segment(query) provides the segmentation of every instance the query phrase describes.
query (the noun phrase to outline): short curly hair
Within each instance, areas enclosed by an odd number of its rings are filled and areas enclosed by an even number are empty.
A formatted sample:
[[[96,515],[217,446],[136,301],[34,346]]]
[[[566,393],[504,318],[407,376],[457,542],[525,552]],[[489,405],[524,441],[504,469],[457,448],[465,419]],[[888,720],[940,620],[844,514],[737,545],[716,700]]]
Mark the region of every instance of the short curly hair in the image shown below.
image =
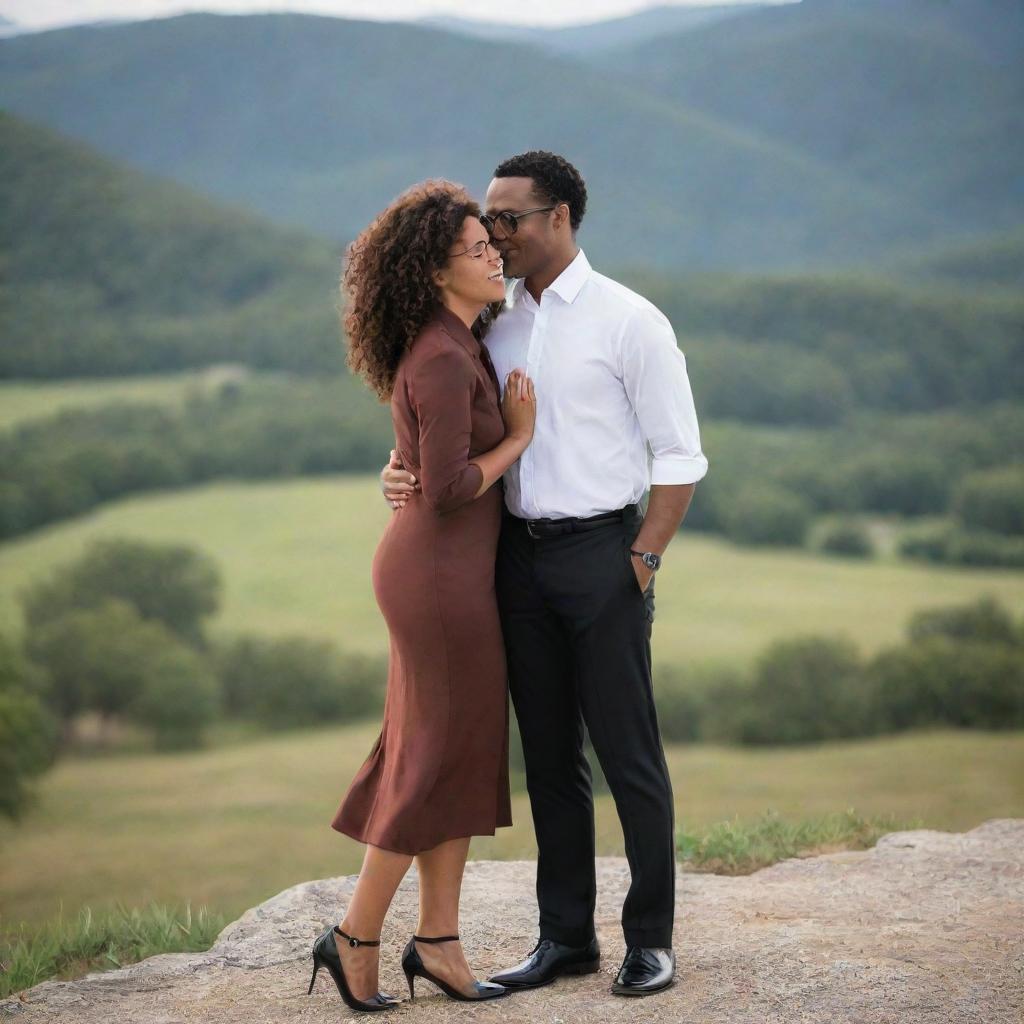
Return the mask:
[[[441,179],[431,179],[413,186],[396,198],[349,246],[340,285],[345,302],[342,320],[348,344],[347,364],[362,376],[383,402],[390,398],[401,357],[430,318],[441,297],[432,275],[447,264],[450,250],[460,236],[467,217],[480,217],[480,207],[463,186]]]
[[[587,192],[585,182],[577,169],[563,157],[548,151],[529,151],[504,160],[495,170],[492,177],[528,177],[534,181],[534,191],[552,203],[566,203],[570,210],[570,224],[574,232],[579,228],[586,210]]]

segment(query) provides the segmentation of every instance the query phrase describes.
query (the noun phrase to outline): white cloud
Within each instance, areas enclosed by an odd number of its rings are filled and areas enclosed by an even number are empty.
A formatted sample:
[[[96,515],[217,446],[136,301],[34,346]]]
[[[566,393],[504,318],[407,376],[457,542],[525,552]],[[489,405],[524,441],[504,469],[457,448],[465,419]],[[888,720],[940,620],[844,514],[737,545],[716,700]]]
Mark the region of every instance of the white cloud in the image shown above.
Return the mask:
[[[25,27],[44,28],[104,19],[140,19],[168,16],[190,10],[201,10],[234,13],[281,11],[313,13],[379,20],[409,20],[436,14],[454,15],[474,19],[527,24],[567,24],[594,21],[632,13],[673,0],[518,0],[505,6],[481,3],[477,0],[212,0],[206,3],[184,3],[180,0],[5,0],[0,6],[0,13]],[[696,6],[735,1],[730,0],[675,0],[675,6]]]

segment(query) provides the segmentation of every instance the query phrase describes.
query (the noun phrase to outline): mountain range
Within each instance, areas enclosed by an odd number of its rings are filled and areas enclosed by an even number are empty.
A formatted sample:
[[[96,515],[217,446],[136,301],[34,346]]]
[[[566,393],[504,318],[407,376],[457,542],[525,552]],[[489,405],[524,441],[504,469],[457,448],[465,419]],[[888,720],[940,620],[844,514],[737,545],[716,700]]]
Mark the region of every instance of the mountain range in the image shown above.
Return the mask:
[[[573,56],[506,39],[487,41],[434,27],[288,14],[231,16],[192,14],[149,21],[73,27],[0,39],[0,97],[3,107],[132,166],[343,245],[401,188],[429,176],[451,177],[481,193],[498,159],[532,147],[564,152],[583,170],[591,198],[580,241],[599,264],[667,269],[800,270],[873,264],[895,252],[966,243],[1024,222],[1021,74],[1009,57],[1020,29],[1019,5],[1002,0],[965,0],[956,7],[911,0],[805,0],[790,5],[757,5],[651,35],[626,22],[600,43],[578,43]]]
[[[420,24],[480,39],[528,44],[560,54],[594,57],[614,49],[733,17],[768,4],[753,2],[650,7],[630,15],[593,22],[558,27],[525,25],[479,20],[450,16],[432,16],[420,19]]]
[[[180,185],[123,166],[90,148],[8,114],[0,114],[0,220],[5,226],[5,263],[0,280],[0,312],[3,316],[0,377],[113,376],[230,362],[321,375],[342,369],[343,351],[336,309],[341,253],[324,240],[215,202]],[[1008,399],[1024,387],[1019,285],[1024,277],[1024,235],[1019,230],[964,248],[910,257],[886,267],[886,279],[849,275],[685,275],[622,270],[622,278],[657,304],[673,322],[711,414],[757,420],[832,423],[853,405],[902,411]]]

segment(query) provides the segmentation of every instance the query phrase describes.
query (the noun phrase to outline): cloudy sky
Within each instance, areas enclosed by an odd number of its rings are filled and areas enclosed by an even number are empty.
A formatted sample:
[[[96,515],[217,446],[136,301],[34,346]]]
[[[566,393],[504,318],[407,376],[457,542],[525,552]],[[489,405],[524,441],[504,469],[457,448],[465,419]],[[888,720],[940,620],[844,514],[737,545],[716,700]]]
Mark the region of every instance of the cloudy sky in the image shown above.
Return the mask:
[[[600,20],[659,5],[694,6],[727,2],[731,0],[520,0],[486,4],[475,0],[208,0],[51,0],[0,0],[0,14],[24,26],[42,28],[107,18],[143,18],[169,15],[189,10],[204,10],[234,13],[257,11],[285,11],[308,12],[360,18],[387,19],[409,19],[441,13],[477,19],[534,24],[566,24]]]

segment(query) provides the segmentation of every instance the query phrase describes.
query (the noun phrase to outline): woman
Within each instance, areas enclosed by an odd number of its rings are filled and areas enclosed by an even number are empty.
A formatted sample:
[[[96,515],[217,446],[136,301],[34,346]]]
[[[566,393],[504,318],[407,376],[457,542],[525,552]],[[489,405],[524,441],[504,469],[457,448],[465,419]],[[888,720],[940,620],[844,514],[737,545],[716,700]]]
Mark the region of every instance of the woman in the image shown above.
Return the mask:
[[[363,865],[345,918],[315,942],[313,981],[320,966],[328,967],[345,1002],[354,1009],[381,1010],[398,1004],[377,991],[379,935],[394,892],[415,856],[420,880],[420,922],[401,959],[412,996],[415,976],[427,977],[454,999],[477,1000],[506,994],[503,986],[475,980],[458,941],[459,894],[471,835],[491,835],[511,822],[508,771],[508,709],[504,651],[494,591],[494,569],[503,500],[499,480],[531,442],[536,409],[532,383],[516,371],[509,375],[503,396],[480,335],[484,309],[504,299],[502,261],[480,221],[480,208],[459,185],[434,180],[411,188],[375,219],[351,247],[342,285],[349,298],[345,319],[350,364],[391,406],[397,452],[421,482],[421,493],[391,517],[372,562],[374,591],[390,633],[389,673],[382,731],[331,822],[333,828],[367,844]]]

